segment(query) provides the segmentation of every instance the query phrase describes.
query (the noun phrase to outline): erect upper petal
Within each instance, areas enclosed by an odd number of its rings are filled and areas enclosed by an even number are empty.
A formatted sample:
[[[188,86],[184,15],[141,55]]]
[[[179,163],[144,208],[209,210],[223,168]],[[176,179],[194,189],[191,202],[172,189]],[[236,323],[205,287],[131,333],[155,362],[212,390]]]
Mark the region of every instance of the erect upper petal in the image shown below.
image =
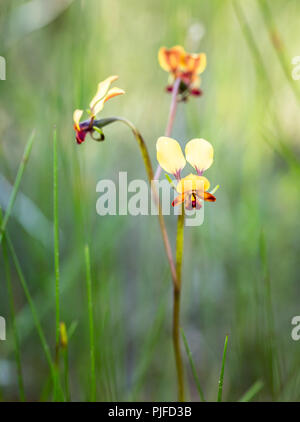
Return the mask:
[[[195,74],[201,74],[205,69],[207,64],[207,60],[206,55],[205,53],[194,54],[186,53],[184,57],[183,63],[184,65],[185,71],[194,73]]]
[[[185,150],[186,160],[198,171],[203,171],[207,169],[212,165],[213,161],[214,150],[212,146],[207,140],[201,139],[195,138],[197,139],[193,139],[186,144]]]
[[[180,144],[174,139],[167,137],[159,137],[156,144],[157,155],[157,159],[161,167],[167,172],[175,175],[179,173],[184,167],[186,163]]]
[[[120,95],[125,94],[125,91],[122,89],[115,87],[114,87],[110,89],[104,97],[95,104],[93,111],[94,115],[98,114],[103,108],[106,101],[116,96]]]
[[[162,47],[159,49],[158,56],[158,60],[161,67],[166,71],[170,72],[174,72],[179,67],[182,62],[183,58],[185,55],[185,51],[183,47],[178,45],[168,49],[166,47]]]
[[[92,100],[91,99],[90,106],[91,110],[93,110],[96,104],[106,95],[109,88],[112,83],[113,82],[118,79],[118,76],[117,75],[113,75],[111,76],[110,76],[103,81],[98,84],[97,92],[96,93]]]
[[[83,112],[83,110],[77,109],[76,109],[73,114],[73,118],[75,125],[76,129],[79,130],[80,130],[80,125],[79,127],[80,120],[82,116]]]

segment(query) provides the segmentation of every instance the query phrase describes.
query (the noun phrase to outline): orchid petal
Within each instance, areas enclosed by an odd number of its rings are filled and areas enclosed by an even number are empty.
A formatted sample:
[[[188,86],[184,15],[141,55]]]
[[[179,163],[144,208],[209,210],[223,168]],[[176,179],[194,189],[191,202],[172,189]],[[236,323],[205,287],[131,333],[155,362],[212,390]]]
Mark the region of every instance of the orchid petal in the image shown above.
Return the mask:
[[[198,171],[203,171],[207,169],[212,165],[213,161],[214,150],[211,144],[207,141],[203,139],[193,139],[186,144],[185,150],[186,160]]]
[[[163,169],[169,173],[177,176],[184,167],[186,163],[180,144],[174,139],[167,137],[160,137],[157,141],[156,145],[157,155],[157,159],[160,165]]]

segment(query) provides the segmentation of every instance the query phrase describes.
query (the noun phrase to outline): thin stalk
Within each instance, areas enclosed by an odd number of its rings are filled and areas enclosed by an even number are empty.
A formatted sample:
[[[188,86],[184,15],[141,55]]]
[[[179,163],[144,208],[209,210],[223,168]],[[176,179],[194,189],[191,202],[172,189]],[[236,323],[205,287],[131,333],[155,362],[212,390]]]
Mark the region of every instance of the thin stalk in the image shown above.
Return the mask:
[[[157,192],[156,192],[152,183],[153,177],[153,170],[150,157],[144,140],[142,136],[135,126],[128,120],[124,118],[120,117],[113,117],[94,121],[94,125],[101,128],[115,122],[121,122],[127,125],[132,131],[136,139],[140,149],[146,170],[149,182],[154,194],[154,199],[158,207],[158,215],[161,233],[169,264],[172,278],[174,285],[177,285],[177,276],[171,247],[160,204]]]
[[[265,0],[261,0],[256,2],[257,3],[263,17],[265,25],[269,34],[270,39],[276,53],[279,62],[287,80],[299,104],[300,104],[300,92],[294,80],[292,79],[290,65],[282,42],[279,34],[276,27],[269,5]]]
[[[19,391],[20,401],[25,402],[25,397],[24,382],[23,378],[21,360],[20,345],[17,327],[16,325],[15,308],[13,293],[11,277],[11,273],[9,261],[5,236],[4,235],[2,246],[3,257],[4,263],[4,267],[6,280],[9,299],[10,314],[11,318],[13,335],[14,341],[14,348],[15,356],[17,367],[17,371]],[[2,212],[0,207],[0,219],[2,222]]]
[[[256,394],[258,394],[261,389],[262,389],[264,385],[262,381],[260,380],[258,380],[248,389],[240,399],[239,402],[248,402],[252,400]]]
[[[239,1],[233,1],[233,6],[235,10],[236,15],[242,30],[245,39],[250,51],[251,52],[256,64],[256,70],[261,76],[264,82],[268,89],[272,89],[269,76],[267,71],[261,54],[258,48],[256,43],[252,32],[248,22],[245,15]]]
[[[53,136],[53,210],[54,224],[53,228],[54,242],[54,256],[55,278],[55,292],[56,314],[56,362],[58,362],[58,358],[60,337],[60,280],[59,257],[59,231],[58,208],[58,183],[57,160],[57,134],[55,128]]]
[[[177,97],[180,84],[181,80],[180,78],[177,78],[174,83],[172,93],[171,102],[169,112],[168,120],[165,132],[165,136],[167,137],[171,136],[172,131],[177,109]],[[157,180],[159,179],[161,172],[161,168],[159,164],[158,166],[155,173],[154,179]]]
[[[3,235],[10,216],[14,205],[19,188],[25,168],[30,155],[35,135],[35,132],[33,131],[26,145],[17,173],[12,192],[10,196],[8,205],[3,219],[0,228],[0,244],[2,243]]]
[[[201,387],[200,382],[195,365],[189,345],[183,329],[182,328],[181,332],[184,344],[188,358],[191,368],[193,376],[195,381],[199,396],[204,403],[206,401],[204,397],[203,391]]]
[[[184,402],[185,398],[184,389],[184,381],[183,366],[181,349],[180,344],[180,308],[181,286],[182,261],[183,259],[184,237],[184,206],[182,206],[182,211],[178,218],[177,228],[176,251],[176,271],[178,284],[174,285],[173,294],[174,299],[173,310],[173,344],[175,357],[177,376],[178,400],[180,402]]]
[[[48,344],[42,328],[37,312],[32,298],[26,281],[22,271],[20,263],[15,251],[14,247],[7,233],[6,233],[5,237],[17,272],[21,285],[23,289],[31,311],[38,334],[49,366],[53,382],[53,386],[55,386],[57,381],[55,366],[52,359],[49,346]],[[60,386],[58,386],[60,393],[61,391]]]
[[[64,381],[65,387],[66,401],[69,402],[71,401],[69,383],[69,361],[68,352],[68,348],[67,348],[63,350],[64,362]]]
[[[69,369],[68,348],[68,335],[65,323],[61,321],[60,326],[60,345],[59,345],[62,351],[64,362],[64,382],[66,401],[70,403],[70,399],[69,378]]]
[[[223,354],[221,371],[219,380],[218,395],[217,401],[219,402],[223,402],[222,401],[223,386],[224,374],[225,366],[227,350],[228,338],[228,336],[226,336],[224,346]]]
[[[59,231],[58,208],[58,183],[57,160],[57,134],[55,128],[53,135],[53,218],[54,222],[53,225],[54,247],[54,258],[55,280],[55,340],[55,360],[56,380],[54,386],[54,401],[57,400],[59,373],[60,331],[60,280],[59,257]]]
[[[90,353],[91,363],[90,361],[91,369],[91,392],[90,401],[94,402],[96,398],[96,382],[95,359],[95,352],[94,329],[93,305],[92,294],[91,272],[90,255],[88,244],[85,247],[85,252],[86,274],[86,282],[87,292],[88,306],[89,324],[90,346]]]

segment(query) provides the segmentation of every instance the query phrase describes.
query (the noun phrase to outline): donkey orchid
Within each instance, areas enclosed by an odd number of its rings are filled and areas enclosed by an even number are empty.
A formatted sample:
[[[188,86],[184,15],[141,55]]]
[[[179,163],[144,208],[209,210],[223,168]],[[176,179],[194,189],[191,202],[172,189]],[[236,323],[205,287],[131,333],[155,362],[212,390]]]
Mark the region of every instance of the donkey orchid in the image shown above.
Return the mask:
[[[98,84],[97,92],[91,101],[89,107],[90,107],[88,111],[90,118],[82,122],[80,120],[83,114],[83,110],[77,109],[73,112],[74,127],[76,134],[76,139],[78,144],[80,144],[84,141],[87,134],[90,133],[92,137],[94,132],[100,129],[94,126],[94,121],[97,114],[102,111],[103,108],[106,101],[116,96],[120,95],[125,94],[125,91],[121,89],[116,87],[110,88],[110,85],[119,77],[115,75],[109,77],[103,81]],[[101,140],[104,139],[103,135],[100,130],[101,135]]]
[[[208,191],[210,184],[209,180],[203,176],[203,172],[209,168],[213,162],[213,155],[214,151],[212,145],[207,141],[203,139],[193,139],[186,144],[185,151],[185,157],[179,143],[174,139],[167,137],[160,137],[157,141],[156,145],[157,153],[157,159],[161,167],[167,172],[173,175],[178,181],[176,188],[178,195],[173,202],[172,206],[178,205],[184,202],[187,209],[195,208],[199,210],[202,206],[202,200],[213,202],[217,199]],[[181,172],[186,164],[186,160],[195,169],[197,174],[191,174],[181,179]]]
[[[162,47],[159,49],[158,56],[159,63],[162,68],[170,74],[170,83],[167,87],[167,90],[171,92],[173,88],[174,81],[179,78],[181,82],[180,84],[179,93],[182,94],[182,99],[186,99],[189,94],[197,96],[201,95],[203,93],[200,89],[201,80],[199,75],[206,69],[206,54],[204,53],[195,54],[187,53],[182,46],[175,46],[169,49]]]

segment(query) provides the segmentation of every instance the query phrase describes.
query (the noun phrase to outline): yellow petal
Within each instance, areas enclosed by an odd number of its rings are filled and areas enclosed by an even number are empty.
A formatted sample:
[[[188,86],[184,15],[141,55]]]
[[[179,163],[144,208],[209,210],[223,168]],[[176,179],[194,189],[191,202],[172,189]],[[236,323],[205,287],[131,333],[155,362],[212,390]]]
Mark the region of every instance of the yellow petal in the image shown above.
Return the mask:
[[[79,127],[80,120],[82,116],[83,112],[83,110],[77,109],[76,109],[73,114],[73,118],[75,125],[76,129],[79,130],[80,130],[80,125]]]
[[[183,65],[186,71],[191,72],[195,74],[200,74],[205,70],[207,63],[206,55],[205,53],[195,54],[191,54],[187,53],[184,57],[183,61]]]
[[[97,92],[96,93],[92,100],[91,99],[90,106],[91,110],[93,110],[93,109],[97,103],[99,101],[105,96],[109,88],[112,83],[113,82],[118,79],[118,75],[114,75],[107,78],[103,81],[98,84]]]
[[[203,139],[193,139],[186,144],[185,150],[186,160],[198,171],[203,171],[207,169],[212,165],[214,152],[212,145],[207,141]]]
[[[97,115],[103,108],[106,101],[116,96],[120,95],[125,94],[125,91],[119,88],[115,87],[113,88],[111,88],[103,98],[99,101],[98,101],[94,107],[93,112],[94,115]]]
[[[189,174],[189,175],[185,177],[179,181],[176,188],[178,193],[182,194],[183,193],[194,191],[202,191],[203,193],[208,190],[210,186],[210,182],[209,181],[206,177],[193,174]]]
[[[156,145],[157,155],[157,159],[161,167],[167,172],[175,175],[183,169],[186,163],[182,150],[179,143],[174,139],[167,137],[160,137],[157,141]]]
[[[160,65],[165,71],[170,72],[174,72],[179,66],[185,54],[185,51],[183,47],[178,45],[168,49],[166,47],[162,47],[159,49],[158,56],[158,60]]]

